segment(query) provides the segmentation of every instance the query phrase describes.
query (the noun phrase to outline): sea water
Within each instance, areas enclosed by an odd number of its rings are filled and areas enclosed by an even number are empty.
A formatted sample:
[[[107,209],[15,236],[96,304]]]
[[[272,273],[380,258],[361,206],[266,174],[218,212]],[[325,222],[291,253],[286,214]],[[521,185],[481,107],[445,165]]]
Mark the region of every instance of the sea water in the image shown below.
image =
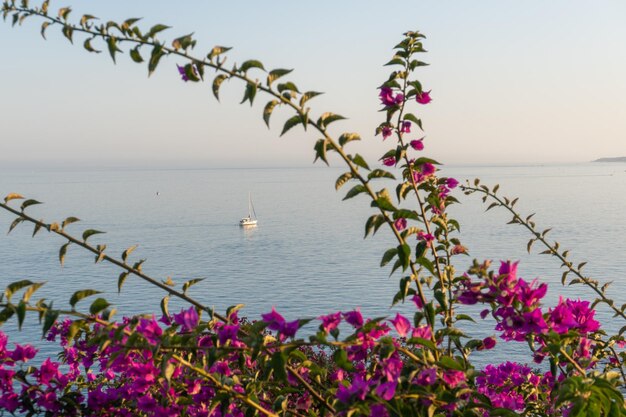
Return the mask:
[[[107,254],[119,257],[128,246],[139,245],[130,257],[129,264],[144,258],[143,272],[160,280],[172,279],[180,287],[187,279],[204,279],[189,289],[189,295],[221,312],[231,305],[245,304],[242,314],[253,319],[274,307],[289,320],[358,308],[368,317],[393,316],[398,311],[410,316],[415,311],[412,303],[391,307],[391,301],[398,288],[399,273],[389,276],[390,269],[378,267],[383,251],[396,245],[391,234],[383,228],[375,237],[363,240],[365,220],[374,212],[365,196],[341,201],[350,184],[337,193],[333,183],[342,171],[337,168],[316,167],[285,169],[171,169],[149,170],[127,169],[105,170],[47,169],[32,171],[0,168],[0,196],[14,191],[46,203],[28,208],[28,213],[38,219],[59,223],[71,215],[82,220],[67,227],[67,231],[79,237],[86,228],[107,232],[90,237],[91,244],[107,244]],[[574,262],[588,261],[585,272],[603,282],[614,282],[608,291],[619,306],[626,301],[626,211],[626,163],[588,163],[567,165],[484,166],[444,166],[441,174],[464,180],[479,177],[487,184],[500,184],[500,194],[520,198],[516,208],[524,215],[534,213],[539,229],[553,227],[549,238],[558,240]],[[57,254],[64,240],[43,230],[32,239],[32,226],[20,225],[10,234],[0,236],[0,288],[21,279],[47,283],[32,298],[53,300],[56,308],[69,308],[69,298],[76,289],[95,289],[118,309],[118,316],[144,313],[160,315],[159,304],[164,292],[135,277],[129,277],[119,295],[116,287],[120,269],[105,263],[94,264],[94,256],[71,244],[61,268]],[[519,225],[506,225],[512,216],[499,207],[487,212],[478,195],[464,196],[458,189],[453,194],[462,202],[448,210],[462,225],[460,240],[469,249],[470,257],[457,256],[457,269],[462,272],[474,258],[481,260],[520,260],[518,274],[528,280],[537,278],[551,286],[545,303],[555,306],[560,296],[593,299],[594,293],[582,286],[561,286],[560,261],[549,256],[526,252],[526,244],[532,236]],[[53,355],[56,346],[39,341],[42,332],[35,315],[29,315],[20,333],[13,319],[2,327],[12,341],[35,343],[45,355]],[[478,358],[479,362],[530,361],[526,344],[502,343],[495,351]],[[492,321],[478,319],[478,323],[467,328],[470,336],[480,338],[495,334]],[[237,221],[248,214],[248,192],[252,197],[259,222],[256,228],[240,228]],[[606,328],[615,332],[625,324],[600,307],[597,316]],[[0,211],[0,226],[7,230],[14,216]],[[78,310],[87,311],[90,298],[78,303]],[[172,300],[171,311],[185,304]],[[381,179],[379,187],[394,185]]]

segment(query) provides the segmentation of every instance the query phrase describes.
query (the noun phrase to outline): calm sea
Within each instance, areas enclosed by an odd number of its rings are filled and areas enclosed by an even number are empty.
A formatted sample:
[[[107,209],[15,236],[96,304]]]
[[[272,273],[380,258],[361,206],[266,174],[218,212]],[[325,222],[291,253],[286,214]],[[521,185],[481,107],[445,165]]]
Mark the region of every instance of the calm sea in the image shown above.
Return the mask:
[[[14,191],[46,203],[31,207],[28,212],[51,223],[73,215],[83,220],[67,229],[79,236],[87,227],[107,232],[91,238],[89,242],[107,244],[107,253],[119,256],[126,247],[139,244],[131,260],[146,259],[143,270],[158,279],[170,278],[180,286],[187,279],[204,278],[189,291],[197,299],[222,311],[233,304],[246,304],[243,314],[254,319],[274,306],[289,319],[307,317],[358,307],[368,316],[389,316],[399,310],[410,315],[413,310],[410,304],[389,309],[400,276],[389,277],[389,270],[378,268],[382,251],[396,244],[385,230],[371,239],[363,239],[364,223],[372,211],[365,196],[342,202],[343,193],[334,191],[334,181],[342,170],[321,167],[301,169],[131,170],[0,170],[0,196]],[[585,271],[601,281],[613,281],[610,291],[619,306],[626,301],[626,164],[592,164],[513,166],[444,166],[442,174],[463,179],[481,177],[486,184],[500,184],[502,194],[520,198],[517,208],[524,214],[537,213],[535,219],[540,227],[554,227],[550,236],[571,250],[573,261],[589,261]],[[74,290],[89,288],[100,290],[122,315],[158,312],[163,292],[130,276],[121,294],[116,293],[119,270],[109,265],[95,264],[93,257],[77,247],[69,247],[64,268],[58,264],[58,248],[65,242],[43,231],[31,239],[32,227],[20,226],[9,235],[0,234],[0,287],[20,279],[48,282],[35,295],[55,301],[57,307],[69,307],[69,297]],[[592,293],[582,286],[562,287],[560,263],[549,256],[525,253],[529,234],[519,226],[505,224],[511,218],[501,208],[488,211],[478,197],[455,192],[462,203],[449,210],[462,224],[461,240],[469,249],[472,257],[460,259],[458,270],[465,268],[471,259],[520,260],[519,275],[530,280],[536,278],[551,285],[547,303],[554,305],[560,296],[592,298]],[[41,333],[35,316],[29,316],[21,333],[11,321],[2,328],[16,342],[36,342]],[[478,361],[527,360],[525,344],[509,344]],[[242,229],[236,223],[246,214],[250,191],[260,223],[255,229]],[[472,336],[483,337],[493,334],[493,322],[482,321],[468,330]],[[625,324],[601,309],[597,314],[606,327],[615,331]],[[0,226],[7,230],[13,219],[7,212],[0,212]],[[52,354],[54,347],[37,341],[44,353]],[[77,307],[88,308],[88,300]]]

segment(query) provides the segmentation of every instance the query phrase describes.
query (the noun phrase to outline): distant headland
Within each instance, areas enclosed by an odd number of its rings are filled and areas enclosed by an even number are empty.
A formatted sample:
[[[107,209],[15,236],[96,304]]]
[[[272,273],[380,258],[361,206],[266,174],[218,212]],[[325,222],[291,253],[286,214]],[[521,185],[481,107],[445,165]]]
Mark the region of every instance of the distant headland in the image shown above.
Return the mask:
[[[591,162],[626,162],[626,156],[624,157],[610,157],[600,158],[593,161]]]

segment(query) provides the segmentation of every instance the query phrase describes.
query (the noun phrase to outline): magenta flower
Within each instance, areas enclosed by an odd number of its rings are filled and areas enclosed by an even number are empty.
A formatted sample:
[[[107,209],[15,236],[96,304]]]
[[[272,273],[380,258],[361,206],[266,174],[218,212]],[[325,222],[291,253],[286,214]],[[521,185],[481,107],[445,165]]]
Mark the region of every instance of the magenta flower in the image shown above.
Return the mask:
[[[429,103],[433,100],[432,99],[430,96],[430,91],[426,92],[422,92],[417,94],[416,96],[416,100],[419,104],[423,104],[424,105]]]
[[[189,332],[193,330],[199,323],[199,319],[196,308],[192,306],[187,310],[181,310],[181,313],[173,315],[174,322],[181,326],[180,332]]]
[[[423,308],[423,304],[421,299],[419,295],[417,294],[411,298],[411,299],[419,310]]]
[[[424,145],[423,140],[425,138],[420,138],[422,139],[414,140],[410,141],[410,145],[414,150],[421,151],[424,149]]]
[[[153,316],[151,319],[146,319],[144,318],[140,319],[138,326],[136,327],[136,331],[144,337],[150,344],[157,345],[159,342],[162,335],[162,330]]]
[[[426,162],[428,163],[424,163],[421,168],[421,171],[423,175],[427,176],[431,175],[435,173],[436,169],[433,164]]]
[[[273,306],[270,313],[264,314],[261,315],[263,321],[269,324],[267,327],[271,330],[277,331],[284,325],[285,321],[282,315],[279,314]]]
[[[299,320],[295,320],[291,322],[285,322],[279,329],[279,331],[283,336],[288,337],[294,337],[296,333],[299,328]]]
[[[430,339],[433,337],[432,331],[430,327],[426,325],[422,326],[420,326],[413,329],[412,336],[413,337],[415,338]]]
[[[394,225],[397,230],[400,231],[404,230],[407,226],[407,220],[404,218],[399,218],[395,220]]]
[[[416,382],[418,385],[427,386],[433,385],[437,380],[437,373],[436,368],[426,368],[419,372]]]
[[[9,357],[15,362],[21,361],[22,362],[26,362],[29,360],[34,358],[37,352],[37,349],[30,345],[22,345],[16,344],[16,347]]]
[[[386,157],[388,158],[384,158],[382,162],[383,162],[384,165],[390,167],[395,165],[396,164],[396,160],[395,157]]]
[[[393,131],[391,127],[389,126],[383,126],[381,132],[382,130],[383,140],[384,140],[392,135]]]
[[[321,328],[327,333],[336,328],[341,322],[341,312],[336,312],[338,313],[331,314],[324,316],[319,317],[320,320],[322,320]]]
[[[430,245],[430,243],[434,240],[434,236],[431,234],[420,231],[420,232],[417,233],[417,239],[426,242],[429,247]]]
[[[453,189],[457,187],[459,183],[456,179],[452,178],[447,178],[446,181],[446,185],[449,189]]]
[[[59,367],[59,363],[53,362],[48,357],[42,364],[39,369],[36,373],[37,381],[41,384],[49,386],[51,381],[58,378],[61,375],[58,369]]]
[[[370,413],[369,417],[389,417],[389,412],[388,412],[386,407],[382,404],[374,404],[370,406]]]
[[[488,337],[482,340],[482,349],[483,349],[489,350],[496,346],[496,339],[493,337]]]
[[[343,313],[343,316],[346,321],[354,327],[357,328],[363,326],[364,321],[359,309],[357,309],[352,311]]]
[[[395,105],[395,101],[393,95],[393,90],[389,87],[382,87],[380,90],[379,97],[382,103],[386,106],[391,106]]]
[[[401,133],[410,133],[411,131],[411,122],[406,120],[402,122]]]
[[[186,82],[190,81],[189,80],[184,67],[182,66],[177,65],[178,71],[181,76],[181,79]]]
[[[442,374],[442,379],[452,388],[457,386],[466,380],[465,372],[454,370],[447,370]]]
[[[223,345],[229,340],[236,342],[239,329],[238,323],[233,325],[225,325],[221,327],[218,331],[218,337],[221,344]]]
[[[410,321],[406,318],[398,313],[397,313],[395,318],[389,321],[394,325],[394,326],[401,337],[405,337],[412,327]]]
[[[397,385],[397,381],[391,381],[380,384],[376,389],[376,394],[385,400],[390,401],[394,397]]]

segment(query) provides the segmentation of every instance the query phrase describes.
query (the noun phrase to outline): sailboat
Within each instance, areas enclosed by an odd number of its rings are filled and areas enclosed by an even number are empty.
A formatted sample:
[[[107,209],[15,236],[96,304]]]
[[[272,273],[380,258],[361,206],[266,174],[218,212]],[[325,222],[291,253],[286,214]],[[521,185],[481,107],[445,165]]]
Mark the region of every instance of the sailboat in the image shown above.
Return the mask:
[[[239,223],[239,225],[243,227],[256,226],[258,221],[257,220],[256,215],[252,201],[250,193],[249,194],[249,209],[248,216],[241,219]],[[254,217],[251,215],[254,214]]]

